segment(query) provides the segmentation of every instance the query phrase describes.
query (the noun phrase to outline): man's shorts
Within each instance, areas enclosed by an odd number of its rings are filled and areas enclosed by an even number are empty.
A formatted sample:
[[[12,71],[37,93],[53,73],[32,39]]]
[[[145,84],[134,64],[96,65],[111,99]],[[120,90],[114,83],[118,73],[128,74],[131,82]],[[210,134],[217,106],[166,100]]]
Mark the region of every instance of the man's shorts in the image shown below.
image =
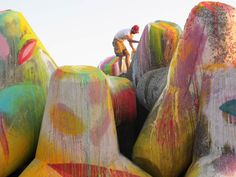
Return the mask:
[[[129,54],[129,53],[124,44],[123,41],[120,41],[116,39],[114,39],[112,44],[113,44],[115,54],[117,55],[115,56],[124,56]]]

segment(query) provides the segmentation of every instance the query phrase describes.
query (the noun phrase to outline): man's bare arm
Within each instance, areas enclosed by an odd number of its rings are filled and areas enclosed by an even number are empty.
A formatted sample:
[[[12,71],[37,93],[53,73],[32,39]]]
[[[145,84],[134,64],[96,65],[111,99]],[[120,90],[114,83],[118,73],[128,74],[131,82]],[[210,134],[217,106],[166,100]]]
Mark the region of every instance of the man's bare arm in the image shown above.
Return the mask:
[[[135,48],[134,48],[132,43],[139,43],[139,41],[135,40],[132,39],[132,36],[127,36],[127,39],[131,48],[132,48],[132,51],[135,52],[136,51]]]
[[[139,43],[139,41],[131,39],[133,40],[129,41],[130,42],[135,43]]]
[[[129,41],[129,44],[132,49],[133,53],[135,51],[135,47],[134,49],[132,42]]]

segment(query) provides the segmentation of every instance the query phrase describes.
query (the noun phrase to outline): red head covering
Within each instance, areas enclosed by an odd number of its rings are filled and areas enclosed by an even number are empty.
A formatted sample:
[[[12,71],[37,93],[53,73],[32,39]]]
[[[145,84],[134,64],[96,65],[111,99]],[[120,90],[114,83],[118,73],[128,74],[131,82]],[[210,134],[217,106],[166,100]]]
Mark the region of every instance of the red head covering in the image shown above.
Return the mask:
[[[131,29],[132,32],[135,33],[139,33],[139,26],[138,25],[134,25]]]

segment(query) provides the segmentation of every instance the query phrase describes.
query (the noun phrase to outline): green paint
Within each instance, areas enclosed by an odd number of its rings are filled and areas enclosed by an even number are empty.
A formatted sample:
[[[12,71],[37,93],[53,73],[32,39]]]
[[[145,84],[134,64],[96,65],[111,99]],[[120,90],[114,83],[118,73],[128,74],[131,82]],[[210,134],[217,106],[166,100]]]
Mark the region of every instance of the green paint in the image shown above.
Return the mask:
[[[41,123],[43,115],[46,97],[44,89],[40,87],[34,85],[28,84],[20,84],[22,85],[17,85],[6,88],[0,91],[0,112],[4,114],[5,115],[5,119],[4,120],[6,124],[7,127],[10,127],[14,129],[18,129],[22,131],[26,131],[23,129],[23,127],[27,129],[28,130],[32,130],[30,133],[34,132],[34,136],[38,136]]]
[[[27,61],[27,63],[26,63],[21,66],[20,67],[20,71],[18,72],[22,72],[22,81],[25,82],[29,82],[33,84],[42,86],[45,89],[47,89],[49,81],[50,75],[50,74],[48,71],[47,66],[42,59],[42,57],[38,49],[35,50],[37,51],[31,60]]]
[[[168,56],[164,56],[164,55],[166,48],[171,47],[166,45],[172,45],[170,46],[176,48],[177,43],[176,44],[172,43],[173,44],[168,44],[166,43],[167,39],[165,39],[167,30],[168,32],[168,28],[171,28],[171,30],[174,30],[176,36],[173,36],[173,40],[175,37],[177,42],[179,40],[179,37],[182,32],[181,28],[176,24],[171,22],[163,21],[155,21],[155,22],[150,24],[149,35],[149,41],[151,56],[152,57],[151,61],[155,63],[152,63],[152,65],[154,65],[158,67],[158,68],[161,67],[166,66],[166,62],[168,62],[163,60],[171,60],[168,58],[163,58]]]
[[[236,100],[234,99],[231,100],[226,102],[219,107],[220,111],[221,109],[222,111],[234,116],[236,116]]]
[[[163,58],[163,49],[162,40],[164,32],[163,29],[158,26],[159,25],[154,23],[150,25],[149,40],[150,49],[151,55],[152,56],[154,60],[151,61],[156,61],[156,65],[159,67],[161,67]]]

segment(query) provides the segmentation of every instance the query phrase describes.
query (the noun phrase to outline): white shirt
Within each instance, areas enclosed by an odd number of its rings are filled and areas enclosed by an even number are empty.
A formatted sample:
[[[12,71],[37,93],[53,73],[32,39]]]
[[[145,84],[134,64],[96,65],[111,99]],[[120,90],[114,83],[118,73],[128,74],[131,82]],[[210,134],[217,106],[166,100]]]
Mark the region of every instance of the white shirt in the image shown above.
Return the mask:
[[[122,40],[123,41],[127,39],[126,35],[127,37],[127,35],[132,37],[131,30],[129,29],[124,29],[120,31],[119,31],[115,36],[114,38],[118,40]]]

